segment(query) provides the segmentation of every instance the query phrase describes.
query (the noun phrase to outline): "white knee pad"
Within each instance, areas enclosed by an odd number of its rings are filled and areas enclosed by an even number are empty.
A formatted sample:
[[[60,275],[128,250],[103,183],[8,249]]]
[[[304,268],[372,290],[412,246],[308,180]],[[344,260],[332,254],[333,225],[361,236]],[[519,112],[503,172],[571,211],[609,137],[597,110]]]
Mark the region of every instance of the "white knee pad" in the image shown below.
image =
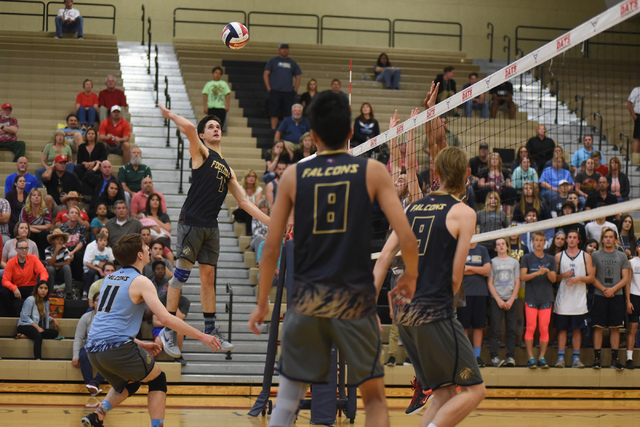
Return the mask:
[[[300,405],[300,401],[305,395],[309,385],[305,383],[297,382],[288,379],[281,375],[280,378],[278,393],[269,424],[270,426],[289,427],[293,425],[297,413]]]

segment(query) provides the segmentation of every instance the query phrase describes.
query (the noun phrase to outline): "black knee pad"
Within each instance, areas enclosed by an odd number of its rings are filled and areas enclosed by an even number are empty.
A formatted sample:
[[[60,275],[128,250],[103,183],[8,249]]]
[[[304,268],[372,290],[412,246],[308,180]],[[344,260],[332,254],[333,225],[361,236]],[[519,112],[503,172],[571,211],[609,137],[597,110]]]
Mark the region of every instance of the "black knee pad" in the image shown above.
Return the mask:
[[[167,392],[167,385],[166,376],[164,372],[160,372],[162,373],[159,375],[154,379],[146,383],[149,387],[149,392],[156,391],[161,391],[165,393]]]
[[[129,396],[130,397],[134,395],[139,388],[141,384],[139,381],[138,382],[130,383],[125,386],[126,390],[127,389]]]

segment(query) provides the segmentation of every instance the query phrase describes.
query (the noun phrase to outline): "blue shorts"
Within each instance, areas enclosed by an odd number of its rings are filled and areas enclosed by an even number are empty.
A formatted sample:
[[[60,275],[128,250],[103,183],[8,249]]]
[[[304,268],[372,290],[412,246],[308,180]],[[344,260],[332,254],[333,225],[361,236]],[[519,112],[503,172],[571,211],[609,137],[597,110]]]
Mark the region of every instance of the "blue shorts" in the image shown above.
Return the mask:
[[[582,329],[586,328],[587,326],[586,314],[576,315],[563,315],[554,313],[555,319],[555,325],[556,329],[564,331],[570,331]]]

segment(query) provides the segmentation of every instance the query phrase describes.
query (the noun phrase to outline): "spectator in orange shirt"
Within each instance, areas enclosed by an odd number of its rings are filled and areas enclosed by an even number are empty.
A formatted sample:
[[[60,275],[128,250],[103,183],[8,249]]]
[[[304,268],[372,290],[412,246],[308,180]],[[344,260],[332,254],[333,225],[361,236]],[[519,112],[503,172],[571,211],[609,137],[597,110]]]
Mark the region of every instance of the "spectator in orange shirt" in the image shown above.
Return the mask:
[[[116,88],[117,80],[113,75],[108,75],[105,80],[106,89],[99,92],[99,112],[100,122],[101,122],[108,118],[110,110],[114,105],[118,105],[122,107],[126,107],[128,106],[124,92],[121,90]]]
[[[98,95],[92,92],[93,84],[91,79],[85,79],[83,83],[83,92],[78,93],[75,104],[75,111],[84,132],[88,128],[86,127],[92,128],[94,125],[99,107],[98,103],[99,103]]]
[[[126,164],[130,162],[130,146],[129,141],[131,133],[130,125],[121,115],[121,106],[115,105],[111,107],[111,116],[100,123],[99,131],[99,140],[104,143],[109,153],[123,155],[123,163]]]
[[[29,247],[28,240],[22,239],[18,239],[16,246],[17,256],[9,260],[5,268],[0,291],[0,316],[5,317],[15,317],[19,316],[22,306],[23,300],[30,296],[39,280],[48,280],[49,276],[44,266],[37,256],[28,254]]]

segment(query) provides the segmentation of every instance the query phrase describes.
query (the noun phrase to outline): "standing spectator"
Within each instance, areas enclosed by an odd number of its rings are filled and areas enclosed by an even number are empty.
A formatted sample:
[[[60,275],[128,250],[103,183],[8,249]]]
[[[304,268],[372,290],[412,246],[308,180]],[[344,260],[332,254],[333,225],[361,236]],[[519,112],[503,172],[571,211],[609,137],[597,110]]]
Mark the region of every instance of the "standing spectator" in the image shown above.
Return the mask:
[[[636,239],[635,235],[633,218],[629,214],[623,215],[619,223],[619,228],[620,232],[619,237],[619,242],[620,246],[626,254],[628,259],[633,259],[636,246]]]
[[[72,259],[71,264],[71,268],[74,280],[82,281],[83,271],[83,260],[84,252],[87,242],[87,238],[88,234],[87,227],[79,222],[80,214],[80,209],[76,206],[71,206],[68,210],[68,220],[60,225],[60,229],[63,233],[67,233],[69,237],[66,243],[66,246]]]
[[[310,133],[308,132],[303,134],[300,140],[300,147],[295,151],[293,156],[292,163],[296,163],[316,153],[317,150]]]
[[[533,368],[539,367],[544,368],[549,368],[545,356],[549,341],[549,327],[551,316],[551,310],[554,300],[553,284],[555,283],[557,271],[555,258],[543,251],[547,236],[542,232],[534,232],[533,237],[534,252],[523,256],[520,263],[520,280],[525,283],[525,304],[526,326],[525,343],[529,359],[526,367]],[[536,322],[538,322],[540,352],[537,364],[533,354],[533,341],[536,328]]]
[[[298,144],[302,135],[310,131],[310,124],[307,118],[303,117],[302,113],[303,107],[299,104],[294,104],[291,109],[291,116],[284,118],[277,130],[274,137],[274,143],[282,139],[288,147],[288,152],[289,150],[292,157],[292,151],[298,148]]]
[[[532,183],[536,188],[538,181],[538,175],[535,169],[531,164],[530,158],[525,157],[521,159],[520,164],[514,169],[511,177],[511,181],[514,189],[520,193],[522,192],[525,183]]]
[[[54,289],[56,281],[63,280],[67,299],[73,298],[73,280],[71,266],[72,258],[66,246],[69,238],[69,234],[63,232],[59,229],[55,229],[48,237],[48,241],[51,246],[47,247],[45,251],[45,260],[47,264],[47,270],[49,277],[49,288]]]
[[[113,246],[120,238],[128,234],[133,234],[140,233],[143,225],[135,218],[130,218],[128,215],[126,203],[124,200],[120,200],[115,203],[115,217],[107,221],[107,227],[109,231],[109,246]]]
[[[510,216],[514,204],[517,198],[517,191],[511,185],[510,173],[502,165],[502,160],[499,154],[494,152],[489,156],[489,170],[484,174],[479,177],[478,187],[485,196],[490,193],[495,192],[499,194],[505,209],[505,213]]]
[[[571,172],[574,173],[581,167],[582,162],[590,158],[593,151],[594,151],[593,144],[593,139],[592,135],[585,135],[583,138],[583,147],[578,150],[573,154],[571,164]]]
[[[55,39],[63,38],[63,33],[77,34],[77,38],[82,41],[83,37],[83,18],[78,10],[73,8],[73,0],[64,0],[64,8],[59,10],[55,19],[56,31]]]
[[[485,98],[484,92],[471,99],[464,104],[465,112],[465,116],[469,118],[472,117],[472,111],[477,110],[481,110],[481,116],[484,120],[489,117],[489,105]],[[475,84],[478,80],[478,73],[474,72],[469,74],[469,82],[463,86],[463,91],[468,88]]]
[[[633,138],[634,140],[634,153],[640,152],[640,121],[639,117],[640,113],[640,86],[633,89],[627,101],[627,108],[634,122]]]
[[[52,215],[57,215],[57,206],[62,205],[61,197],[73,191],[80,193],[82,190],[82,185],[78,179],[73,173],[66,170],[69,160],[65,154],[60,154],[55,157],[52,168],[48,169],[43,173],[42,178],[48,194],[45,200],[47,206]]]
[[[14,258],[18,253],[16,249],[17,242],[22,239],[28,243],[28,254],[39,257],[39,252],[36,244],[31,240],[29,240],[30,236],[29,224],[24,221],[19,221],[14,227],[13,232],[16,237],[10,240],[5,244],[3,245],[2,254],[2,260],[0,264],[0,269],[4,269],[10,259]]]
[[[594,299],[591,314],[594,330],[593,340],[595,357],[593,365],[594,369],[601,369],[601,355],[603,328],[609,328],[610,334],[611,358],[611,366],[621,371],[624,367],[619,360],[620,327],[624,326],[625,300],[625,294],[622,290],[629,284],[630,278],[629,262],[626,255],[616,249],[617,231],[605,228],[602,233],[601,240],[601,250],[596,251],[592,256],[595,273],[594,288]]]
[[[212,80],[206,83],[202,90],[204,107],[203,110],[205,115],[212,115],[216,116],[220,119],[221,127],[226,130],[226,116],[230,106],[230,95],[231,91],[226,81],[222,80],[221,79],[224,70],[219,66],[215,66],[212,70]]]
[[[576,174],[574,182],[575,184],[575,190],[579,196],[581,205],[585,203],[587,198],[598,191],[598,182],[601,176],[598,172],[595,171],[595,163],[593,159],[590,158],[585,161],[585,171],[581,171]]]
[[[604,228],[610,228],[615,231],[618,232],[617,226],[613,222],[608,221],[606,217],[600,217],[593,221],[585,225],[586,237],[589,239],[593,239],[599,242],[602,232]],[[599,207],[604,205],[600,205]]]
[[[48,143],[43,150],[41,161],[42,168],[36,169],[36,178],[38,181],[38,186],[42,188],[43,184],[42,175],[48,171],[52,171],[55,160],[60,154],[66,157],[65,166],[65,170],[73,174],[75,165],[73,164],[72,157],[72,150],[68,143],[62,130],[57,130],[52,137],[52,142]]]
[[[307,84],[307,92],[303,93],[300,97],[299,101],[303,108],[303,116],[307,117],[308,108],[317,92],[317,81],[314,79],[310,79]]]
[[[279,55],[270,59],[267,63],[263,74],[263,78],[266,88],[269,93],[268,107],[271,127],[274,131],[277,127],[279,117],[288,117],[300,84],[302,71],[298,65],[293,59],[289,58],[289,47],[288,43],[280,43],[278,49]]]
[[[471,243],[468,255],[465,262],[463,282],[463,289],[466,300],[466,306],[457,308],[457,316],[467,335],[469,330],[472,329],[472,343],[478,366],[482,367],[486,366],[480,355],[482,344],[484,327],[486,327],[487,307],[489,293],[487,285],[487,277],[491,270],[491,259],[485,247],[476,243]]]
[[[108,235],[104,233],[99,233],[95,241],[88,245],[86,250],[82,258],[83,266],[83,281],[84,279],[83,299],[87,297],[91,286],[95,281],[105,277],[104,267],[107,262],[115,260],[111,248],[107,247],[108,243]]]
[[[40,281],[36,289],[34,289],[32,295],[26,299],[22,308],[18,322],[17,329],[19,336],[31,339],[34,343],[34,359],[39,361],[42,357],[42,343],[43,339],[53,339],[57,337],[59,333],[60,327],[56,319],[50,317],[49,304],[49,287],[45,281]],[[54,329],[50,329],[50,323],[53,323]],[[69,2],[72,0],[65,0]]]
[[[152,172],[148,165],[142,163],[142,153],[140,147],[135,146],[130,149],[131,155],[130,163],[122,165],[118,173],[118,178],[125,192],[129,193],[131,197],[142,189],[141,185],[143,178],[148,177],[152,178]]]
[[[493,367],[499,367],[503,365],[516,367],[515,359],[516,329],[518,316],[515,303],[520,287],[520,266],[518,261],[508,256],[508,244],[506,238],[500,238],[495,240],[495,249],[497,256],[491,260],[491,268],[488,279],[488,290],[491,295],[490,302],[490,350]],[[498,358],[498,341],[504,320],[505,328],[506,352],[506,361]]]
[[[502,211],[500,197],[496,192],[490,192],[486,197],[484,209],[477,212],[477,224],[480,228],[480,233],[502,229],[509,227],[509,222],[506,214]],[[493,241],[485,241],[479,243],[485,247],[491,256],[495,256]]]
[[[266,169],[263,175],[263,181],[266,185],[273,180],[276,176],[275,171],[279,163],[283,163],[286,165],[290,164],[293,157],[293,152],[289,153],[290,148],[285,145],[284,141],[276,141],[273,146],[269,152],[270,160],[266,160]]]
[[[9,232],[12,233],[12,238],[14,228],[20,218],[20,214],[24,205],[28,193],[25,189],[26,183],[24,176],[15,176],[15,182],[12,189],[6,194],[6,199],[9,203],[11,211],[9,223]]]
[[[457,93],[456,83],[453,79],[455,75],[455,68],[451,66],[446,66],[443,71],[443,74],[438,74],[433,82],[437,85],[439,84],[437,99],[437,102],[440,102],[449,97]]]
[[[130,124],[122,117],[120,105],[113,105],[110,110],[110,117],[100,123],[99,132],[99,140],[104,143],[109,153],[114,154],[122,155],[124,164],[129,163],[130,159],[130,146],[129,141],[131,133]]]
[[[609,184],[609,191],[615,195],[620,203],[629,199],[630,189],[630,184],[628,176],[622,172],[621,173],[622,165],[618,157],[612,157],[609,162],[609,169],[610,173],[605,176]]]
[[[97,131],[91,127],[85,132],[84,143],[78,147],[77,158],[77,163],[74,169],[76,174],[81,181],[83,179],[86,173],[94,168],[97,162],[107,161],[108,153],[104,144],[97,141]]]
[[[279,180],[287,167],[287,163],[279,162],[275,170],[275,178],[268,183],[265,190],[266,195],[266,199],[272,209],[275,202]]]
[[[401,76],[401,71],[399,68],[393,67],[388,58],[387,53],[381,53],[379,56],[375,66],[374,67],[375,80],[378,82],[385,82],[387,89],[399,89],[400,78]]]
[[[553,159],[556,146],[555,142],[551,138],[547,137],[546,125],[539,124],[537,128],[535,136],[529,139],[526,144],[526,149],[533,164],[537,165],[538,174],[541,174],[546,167],[547,162]]]
[[[633,250],[635,256],[629,262],[631,272],[630,287],[630,291],[626,296],[626,305],[629,316],[629,330],[627,331],[626,362],[625,369],[634,369],[633,354],[636,335],[638,328],[638,324],[640,317],[640,240],[637,245]]]
[[[257,206],[262,199],[263,193],[263,189],[258,185],[257,178],[257,174],[251,168],[245,172],[241,181],[241,186],[244,191],[246,198]],[[251,221],[252,217],[244,210],[238,207],[233,213],[234,221],[245,224],[245,235],[249,237],[252,233]]]
[[[99,204],[104,204],[106,208],[106,218],[111,220],[115,215],[115,202],[119,200],[125,200],[125,196],[117,182],[112,181],[107,184],[107,190],[99,197],[95,201],[92,197],[91,203],[94,207],[90,208],[89,215],[90,218],[96,217]],[[102,221],[105,218],[101,218]]]
[[[101,123],[108,118],[110,112],[113,106],[127,107],[128,106],[124,92],[121,90],[116,88],[117,80],[113,75],[108,75],[105,80],[106,89],[99,92],[99,119]]]
[[[594,208],[598,205],[602,204],[606,206],[612,205],[618,203],[617,197],[609,191],[609,183],[606,177],[599,177],[597,187],[597,191],[591,194],[587,199],[585,203],[585,210],[589,210]],[[613,221],[615,219],[613,215],[607,218],[609,221]],[[620,214],[616,215],[619,220]]]
[[[341,88],[341,83],[339,79],[333,79],[331,83],[330,89],[335,93],[342,93]]]
[[[374,117],[374,113],[370,104],[366,102],[361,105],[360,114],[355,120],[353,129],[354,129],[353,135],[351,139],[351,146],[354,147],[380,134],[380,129],[378,121]]]
[[[0,306],[3,310],[2,317],[18,317],[21,310],[22,304],[22,300],[31,295],[39,281],[48,281],[48,275],[47,271],[40,260],[37,255],[28,254],[30,246],[27,240],[22,239],[18,239],[15,248],[17,255],[9,260],[6,264],[2,280],[2,288],[0,291]]]
[[[61,198],[62,204],[66,205],[66,209],[60,210],[56,216],[55,221],[55,226],[57,227],[68,220],[68,210],[72,207],[78,207],[79,203],[83,198],[75,191],[71,191]],[[87,213],[83,210],[79,208],[79,213],[78,222],[87,228],[90,226],[89,217]]]
[[[512,162],[510,167],[511,171],[515,171],[516,168],[521,165],[522,160],[525,158],[529,158],[530,162],[530,167],[538,172],[538,167],[536,163],[530,158],[529,152],[526,146],[521,146],[516,152],[516,157]]]
[[[63,131],[68,144],[71,148],[74,153],[77,152],[77,148],[83,143],[85,131],[79,127],[79,122],[78,117],[74,114],[69,114],[66,119],[67,127],[58,130]]]
[[[563,158],[556,155],[553,160],[552,167],[545,169],[541,174],[539,182],[541,189],[541,194],[547,201],[550,206],[556,206],[558,202],[558,194],[560,183],[563,180],[568,182],[573,189],[573,180],[570,172],[562,168]]]
[[[22,141],[17,141],[17,135],[19,128],[17,119],[11,116],[12,112],[12,106],[8,103],[4,103],[0,110],[0,150],[8,150],[14,152],[14,162],[16,162],[19,158],[24,156],[26,148],[26,144]]]
[[[16,163],[17,172],[11,174],[6,177],[5,182],[5,196],[12,189],[15,182],[15,178],[18,176],[25,177],[25,188],[24,188],[27,193],[30,192],[31,188],[38,188],[39,186],[38,182],[35,176],[28,173],[28,159],[25,157],[20,157]]]
[[[101,162],[96,161],[95,166],[85,175],[85,179],[84,181],[92,191],[91,208],[94,208],[100,197],[104,195],[110,183],[114,183],[118,186],[119,192],[122,192],[121,184],[114,174],[112,174],[112,166],[110,161],[106,160]]]
[[[98,95],[92,92],[93,84],[91,79],[85,79],[83,83],[83,92],[78,93],[75,104],[75,112],[81,125],[83,131],[94,126],[99,108],[99,102]]]
[[[20,215],[20,220],[28,223],[30,228],[31,238],[37,244],[41,258],[44,259],[44,252],[48,244],[47,236],[53,228],[53,223],[51,214],[45,205],[42,195],[39,189],[32,189],[28,196]]]
[[[72,365],[75,368],[80,368],[86,387],[91,396],[95,397],[102,391],[99,387],[105,380],[99,371],[94,377],[93,372],[93,368],[88,358],[87,353],[84,347],[94,317],[97,311],[99,297],[100,295],[98,291],[92,299],[93,303],[92,309],[84,314],[78,322],[75,333],[74,339]]]
[[[496,118],[499,107],[505,107],[509,113],[509,118],[514,121],[516,113],[516,107],[513,101],[513,85],[508,81],[506,81],[490,90],[490,94],[492,98],[491,107],[491,118]]]
[[[144,177],[141,182],[141,190],[135,193],[131,199],[130,208],[130,213],[132,217],[136,217],[140,213],[145,211],[148,199],[153,194],[160,196],[162,211],[166,213],[167,209],[166,200],[163,194],[155,190],[152,178],[150,177]]]
[[[579,250],[579,233],[575,230],[570,230],[566,236],[567,249],[554,257],[557,268],[556,280],[560,281],[553,310],[555,314],[555,326],[558,331],[558,358],[555,365],[556,368],[565,368],[565,354],[567,335],[567,331],[573,331],[572,346],[573,351],[572,368],[584,368],[585,366],[580,359],[580,352],[582,340],[581,330],[587,328],[587,284],[594,282],[594,273],[591,255]]]
[[[602,176],[605,176],[609,174],[609,170],[608,166],[601,163],[602,161],[602,156],[600,152],[596,150],[594,150],[591,154],[591,158],[594,162],[594,170]]]

